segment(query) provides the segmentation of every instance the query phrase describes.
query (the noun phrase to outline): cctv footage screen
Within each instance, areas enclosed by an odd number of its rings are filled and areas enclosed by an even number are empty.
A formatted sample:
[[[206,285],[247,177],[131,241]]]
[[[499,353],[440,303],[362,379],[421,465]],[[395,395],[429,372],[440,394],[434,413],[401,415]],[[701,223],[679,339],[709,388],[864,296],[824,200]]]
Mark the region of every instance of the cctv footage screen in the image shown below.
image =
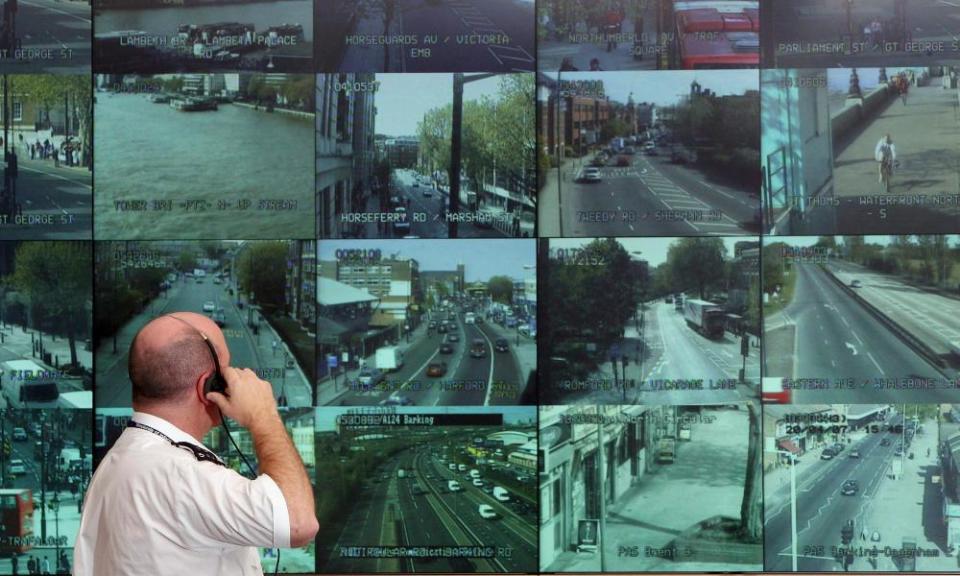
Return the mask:
[[[318,307],[317,404],[321,406],[474,406],[536,404],[537,351],[537,277],[535,240],[409,240],[401,242],[381,241],[333,241],[320,243],[318,254]]]
[[[315,45],[318,72],[397,72],[406,73],[429,72],[531,72],[536,70],[535,1],[530,0],[313,0],[318,33]]]
[[[364,408],[317,408],[316,455],[325,464],[317,468],[317,484],[328,487],[316,497],[317,514],[321,527],[316,550],[320,573],[530,573],[537,572],[538,456],[537,411],[535,407],[492,408],[470,407],[406,407]]]
[[[534,237],[537,191],[535,79],[532,73],[482,74],[478,75],[367,73],[317,75],[317,218],[319,238],[475,238]]]

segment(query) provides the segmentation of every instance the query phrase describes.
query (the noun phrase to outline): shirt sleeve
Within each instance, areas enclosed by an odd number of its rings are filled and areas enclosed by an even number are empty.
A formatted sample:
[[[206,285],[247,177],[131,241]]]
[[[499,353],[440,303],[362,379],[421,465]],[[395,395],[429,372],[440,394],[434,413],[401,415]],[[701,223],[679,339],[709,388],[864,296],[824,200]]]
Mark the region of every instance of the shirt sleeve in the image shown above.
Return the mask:
[[[183,486],[188,492],[188,497],[178,502],[180,523],[183,530],[182,535],[187,546],[194,549],[222,548],[226,545],[277,548],[288,548],[290,544],[290,520],[286,501],[278,485],[269,475],[262,474],[253,481],[230,469],[208,463],[190,466],[183,470]]]

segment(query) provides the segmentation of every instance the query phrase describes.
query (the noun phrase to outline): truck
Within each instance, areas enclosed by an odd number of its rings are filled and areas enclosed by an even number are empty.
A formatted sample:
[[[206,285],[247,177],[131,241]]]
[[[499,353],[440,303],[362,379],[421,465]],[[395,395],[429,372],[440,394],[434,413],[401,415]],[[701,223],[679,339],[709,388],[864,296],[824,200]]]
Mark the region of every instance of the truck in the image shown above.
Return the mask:
[[[206,276],[206,271],[203,269],[199,268],[195,268],[193,271],[193,276],[196,278],[202,278]]]
[[[404,363],[404,356],[403,351],[398,347],[392,346],[378,348],[376,351],[375,360],[375,367],[384,372],[390,372],[400,369]]]
[[[679,311],[683,311],[683,305],[684,295],[681,293],[677,293],[673,299],[675,310]]]
[[[82,468],[83,464],[83,459],[81,458],[79,448],[62,448],[57,463],[58,470],[65,475],[73,468]]]
[[[43,367],[30,359],[4,361],[0,370],[0,388],[8,407],[15,408],[54,408],[58,406],[60,393],[58,382],[59,373]]]
[[[660,439],[657,444],[656,459],[657,463],[673,463],[675,460],[676,438],[672,436],[665,436]]]
[[[723,309],[711,302],[698,299],[687,299],[683,305],[684,318],[690,327],[708,338],[723,338],[725,331],[725,317]]]
[[[462,490],[462,489],[458,481],[454,480],[449,480],[448,483],[448,488],[450,492],[458,492]]]
[[[495,499],[501,502],[506,502],[510,499],[508,491],[504,488],[499,486],[494,486],[492,494]]]

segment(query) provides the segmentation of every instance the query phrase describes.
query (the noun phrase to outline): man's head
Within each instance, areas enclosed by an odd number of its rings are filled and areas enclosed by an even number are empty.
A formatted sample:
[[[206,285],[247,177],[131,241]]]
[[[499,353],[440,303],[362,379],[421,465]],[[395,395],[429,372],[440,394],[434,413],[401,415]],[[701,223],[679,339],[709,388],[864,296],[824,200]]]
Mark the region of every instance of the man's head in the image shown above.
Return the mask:
[[[215,405],[205,398],[204,383],[217,372],[214,357],[204,340],[205,334],[215,349],[222,368],[229,365],[230,355],[222,332],[214,322],[205,316],[189,312],[178,312],[156,318],[143,327],[134,338],[129,351],[128,368],[133,388],[133,405],[136,410],[174,410],[190,418],[209,418],[211,427],[219,422],[219,415]]]
[[[887,144],[891,144],[893,143],[891,135],[888,132],[885,136],[884,140]]]

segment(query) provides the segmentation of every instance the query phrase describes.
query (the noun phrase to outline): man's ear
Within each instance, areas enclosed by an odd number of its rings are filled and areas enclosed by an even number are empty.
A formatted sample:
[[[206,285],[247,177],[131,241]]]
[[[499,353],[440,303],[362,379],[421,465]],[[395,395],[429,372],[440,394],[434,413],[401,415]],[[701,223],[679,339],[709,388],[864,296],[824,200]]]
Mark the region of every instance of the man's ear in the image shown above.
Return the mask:
[[[204,372],[199,377],[195,385],[195,390],[201,402],[205,406],[212,405],[215,404],[206,397],[205,385],[206,381],[213,375],[209,372]]]

